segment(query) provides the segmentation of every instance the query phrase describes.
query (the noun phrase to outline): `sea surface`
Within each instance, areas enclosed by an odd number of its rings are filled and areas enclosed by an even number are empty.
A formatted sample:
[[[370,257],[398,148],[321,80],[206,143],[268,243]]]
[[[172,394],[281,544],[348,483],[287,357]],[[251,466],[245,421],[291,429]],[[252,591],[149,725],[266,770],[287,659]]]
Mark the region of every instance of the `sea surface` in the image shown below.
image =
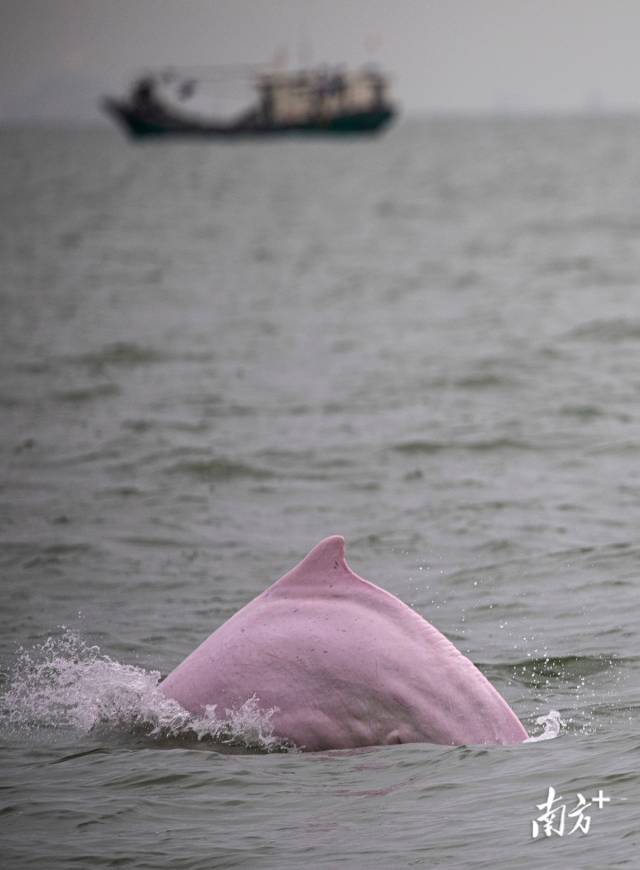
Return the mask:
[[[131,144],[113,130],[5,129],[0,135],[0,851],[7,870],[116,867],[182,870],[229,868],[634,868],[640,863],[640,117],[409,119],[372,140]],[[416,608],[479,666],[539,740],[514,747],[410,745],[316,754],[278,751],[258,697],[226,721],[190,719],[159,701],[157,681],[227,618],[299,561],[323,536],[344,534],[350,567]],[[552,787],[557,794],[550,836],[532,833]]]

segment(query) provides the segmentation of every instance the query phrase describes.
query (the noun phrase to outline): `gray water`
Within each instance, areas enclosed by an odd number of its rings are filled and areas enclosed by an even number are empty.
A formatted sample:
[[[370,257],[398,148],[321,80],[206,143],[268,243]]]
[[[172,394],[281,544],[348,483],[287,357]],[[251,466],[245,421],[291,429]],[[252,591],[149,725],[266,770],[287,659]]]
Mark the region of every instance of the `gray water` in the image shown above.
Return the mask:
[[[438,120],[402,123],[379,140],[131,145],[112,132],[6,131],[0,135],[0,377],[1,525],[0,848],[6,868],[259,868],[340,867],[599,868],[637,867],[639,848],[640,354],[640,118],[558,118],[534,120]],[[413,745],[321,754],[268,752],[268,718],[249,715],[227,736],[166,721],[153,690],[158,681],[209,633],[332,533],[344,534],[351,567],[412,605],[479,665],[534,735],[557,732],[537,720],[557,710],[562,723],[557,738],[508,748]],[[570,810],[602,789],[610,802],[590,808],[590,832],[532,838],[532,825],[551,785]]]

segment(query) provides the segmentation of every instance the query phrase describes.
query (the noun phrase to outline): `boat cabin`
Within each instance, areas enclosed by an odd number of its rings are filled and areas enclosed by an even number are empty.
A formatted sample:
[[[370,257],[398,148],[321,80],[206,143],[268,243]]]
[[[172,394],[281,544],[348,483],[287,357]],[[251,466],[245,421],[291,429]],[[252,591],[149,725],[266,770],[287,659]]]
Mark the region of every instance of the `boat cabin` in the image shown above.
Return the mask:
[[[264,73],[258,80],[261,120],[267,124],[282,125],[327,120],[348,112],[380,111],[387,103],[387,81],[376,69],[365,69],[357,72],[329,71],[303,71],[296,73]]]

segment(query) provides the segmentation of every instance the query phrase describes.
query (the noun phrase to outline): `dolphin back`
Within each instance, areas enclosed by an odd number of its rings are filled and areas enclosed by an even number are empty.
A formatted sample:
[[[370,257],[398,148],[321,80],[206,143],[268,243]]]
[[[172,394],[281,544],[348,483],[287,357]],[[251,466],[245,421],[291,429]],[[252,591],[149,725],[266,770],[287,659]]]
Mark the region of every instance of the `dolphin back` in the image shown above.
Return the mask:
[[[507,703],[475,666],[432,625],[396,597],[352,572],[344,558],[344,538],[336,535],[322,540],[299,564],[218,628],[165,679],[160,690],[196,715],[215,703],[218,712],[235,710],[255,694],[262,708],[276,708],[272,718],[275,734],[308,750],[316,750],[415,742],[450,744],[515,744],[527,739],[526,731]]]

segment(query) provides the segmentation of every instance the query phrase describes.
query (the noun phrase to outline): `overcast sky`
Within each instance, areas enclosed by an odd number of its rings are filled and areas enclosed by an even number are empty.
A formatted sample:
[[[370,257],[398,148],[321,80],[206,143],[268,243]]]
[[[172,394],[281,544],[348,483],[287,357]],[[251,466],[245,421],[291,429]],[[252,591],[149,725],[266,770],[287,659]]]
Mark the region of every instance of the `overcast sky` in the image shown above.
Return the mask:
[[[143,68],[185,64],[264,63],[287,53],[289,65],[343,62],[353,66],[373,59],[394,75],[394,90],[405,111],[532,111],[596,109],[640,109],[640,0],[0,0],[0,119],[49,118],[90,121],[99,119],[97,100],[100,95],[122,91],[133,73]]]

